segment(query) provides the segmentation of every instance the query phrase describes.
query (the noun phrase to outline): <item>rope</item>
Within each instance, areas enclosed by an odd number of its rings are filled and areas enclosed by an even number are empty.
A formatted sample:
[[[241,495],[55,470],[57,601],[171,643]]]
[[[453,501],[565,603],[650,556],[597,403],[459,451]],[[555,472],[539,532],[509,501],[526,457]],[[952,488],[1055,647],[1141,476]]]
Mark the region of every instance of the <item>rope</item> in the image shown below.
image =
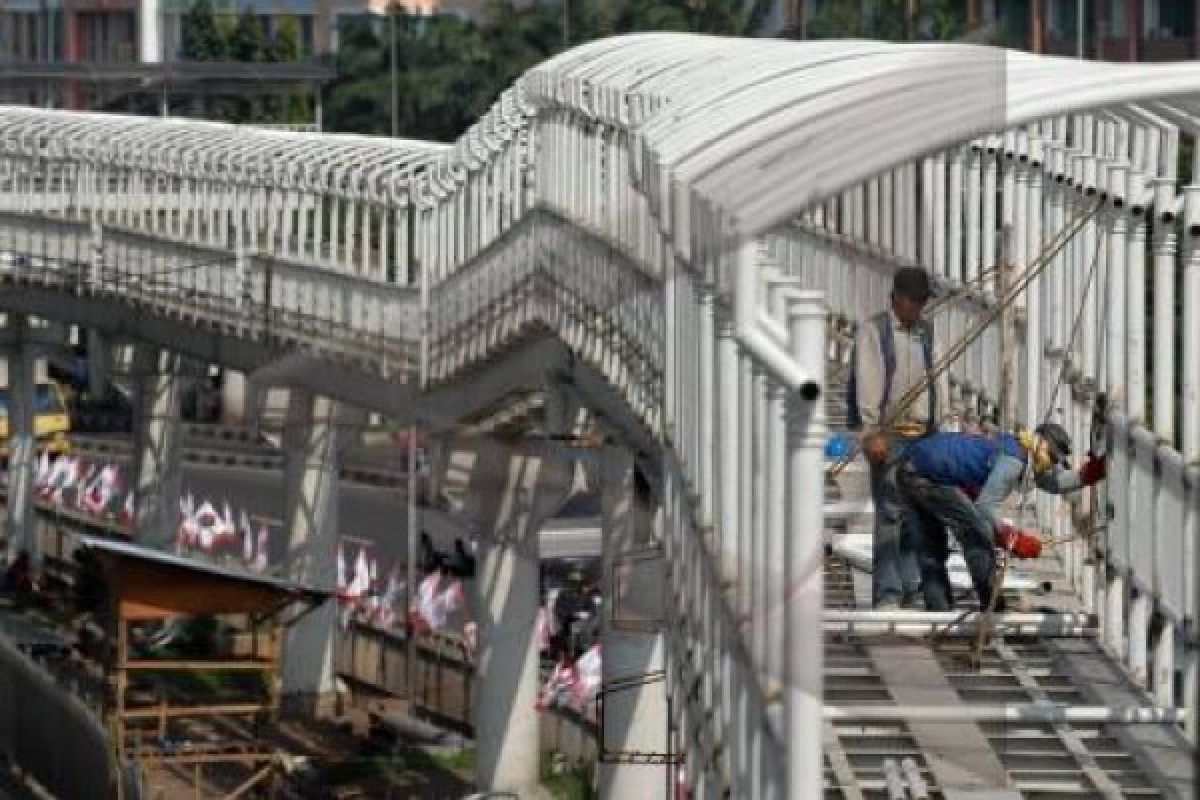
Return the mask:
[[[975,324],[927,370],[925,378],[909,389],[897,402],[890,413],[880,423],[879,428],[886,430],[901,413],[905,413],[927,388],[932,386],[966,350],[1015,300],[1033,279],[1041,272],[1084,225],[1101,210],[1103,204],[1097,203],[1090,212],[1082,212],[1058,234],[1041,254],[1012,285],[1005,296],[997,301],[996,305],[976,320]],[[830,477],[836,478],[861,452],[862,443],[860,438],[854,442],[850,452],[830,469]]]
[[[1048,398],[1041,425],[1048,423],[1054,406],[1054,400],[1065,379],[1070,353],[1078,334],[1093,281],[1097,273],[1098,259],[1102,239],[1098,237],[1087,277],[1068,339],[1065,345],[1062,363],[1055,384]],[[970,656],[971,664],[976,665],[981,663],[983,649],[987,643],[991,619],[1003,590],[1003,583],[1009,560],[1007,551],[1002,551],[1003,555],[997,559],[992,576],[992,591],[987,607],[981,611],[980,622]],[[1033,468],[1027,464],[1022,476],[1022,486],[1019,507],[1024,510],[1033,487]],[[1091,535],[1092,531],[1085,534],[1076,534],[1069,538]],[[1095,215],[1098,206],[1088,218]]]

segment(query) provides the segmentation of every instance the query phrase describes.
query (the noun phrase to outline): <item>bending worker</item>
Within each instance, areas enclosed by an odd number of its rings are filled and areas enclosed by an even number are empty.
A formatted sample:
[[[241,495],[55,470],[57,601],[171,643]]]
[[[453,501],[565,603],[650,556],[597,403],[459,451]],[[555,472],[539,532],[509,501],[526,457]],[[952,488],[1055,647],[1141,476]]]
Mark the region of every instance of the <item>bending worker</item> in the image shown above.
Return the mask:
[[[1031,479],[1039,489],[1054,494],[1066,494],[1092,485],[1105,477],[1106,465],[1104,457],[1091,456],[1077,472],[1069,470],[1070,438],[1061,425],[1049,423],[1029,432],[989,434],[938,433],[911,444],[898,470],[897,483],[914,525],[920,532],[920,563],[926,608],[931,611],[950,610],[951,590],[946,566],[948,547],[946,528],[952,529],[960,544],[981,608],[988,609],[994,588],[995,546],[1010,551],[1018,558],[1034,558],[1040,555],[1041,541],[1036,533],[1017,530],[999,521],[997,514],[1000,504],[1019,487],[1027,469],[1032,469]],[[996,610],[1003,610],[1002,597],[997,599]]]
[[[896,468],[909,444],[934,431],[937,414],[937,385],[928,380],[934,357],[934,333],[932,324],[920,316],[933,291],[929,275],[921,268],[902,268],[895,273],[889,309],[866,319],[858,327],[847,394],[849,428],[865,430],[864,451],[869,462],[871,489],[875,512],[872,561],[872,601],[875,608],[882,609],[916,605],[920,588],[916,533],[908,526],[896,483]],[[929,385],[901,409],[897,407],[902,397],[921,384]]]

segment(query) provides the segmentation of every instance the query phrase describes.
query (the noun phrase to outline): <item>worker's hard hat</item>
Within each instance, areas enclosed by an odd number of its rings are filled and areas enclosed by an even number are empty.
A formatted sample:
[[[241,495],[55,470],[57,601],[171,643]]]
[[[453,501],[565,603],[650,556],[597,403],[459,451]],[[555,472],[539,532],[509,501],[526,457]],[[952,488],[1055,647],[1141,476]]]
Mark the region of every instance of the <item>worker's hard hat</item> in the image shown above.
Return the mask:
[[[1068,465],[1067,459],[1071,454],[1071,442],[1069,434],[1062,426],[1056,423],[1051,422],[1040,425],[1035,432],[1041,438],[1048,443],[1054,461],[1064,466]]]

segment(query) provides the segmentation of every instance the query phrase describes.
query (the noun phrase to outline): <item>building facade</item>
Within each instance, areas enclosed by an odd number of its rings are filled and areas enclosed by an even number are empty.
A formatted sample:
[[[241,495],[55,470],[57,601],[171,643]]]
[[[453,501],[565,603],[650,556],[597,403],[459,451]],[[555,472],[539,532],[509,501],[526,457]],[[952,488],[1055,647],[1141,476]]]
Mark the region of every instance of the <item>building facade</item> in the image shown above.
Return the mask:
[[[11,61],[46,63],[151,63],[176,60],[180,57],[183,21],[191,0],[0,0],[0,62]],[[310,57],[336,51],[339,27],[347,21],[365,16],[385,19],[391,0],[212,0],[215,14],[235,17],[246,9],[258,15],[269,37],[287,20],[296,27],[301,54]],[[424,15],[451,13],[472,17],[480,17],[486,6],[485,0],[397,0],[396,5],[410,13]]]
[[[904,0],[910,36],[916,39],[927,37],[932,10],[955,13],[967,38],[986,40],[1035,52],[1116,61],[1162,61],[1200,58],[1200,36],[1196,23],[1200,16],[1200,0],[956,0]],[[856,0],[783,0],[776,8],[772,28],[789,29],[804,38],[809,24],[830,4],[853,4]],[[857,0],[863,20],[873,17],[882,0]]]

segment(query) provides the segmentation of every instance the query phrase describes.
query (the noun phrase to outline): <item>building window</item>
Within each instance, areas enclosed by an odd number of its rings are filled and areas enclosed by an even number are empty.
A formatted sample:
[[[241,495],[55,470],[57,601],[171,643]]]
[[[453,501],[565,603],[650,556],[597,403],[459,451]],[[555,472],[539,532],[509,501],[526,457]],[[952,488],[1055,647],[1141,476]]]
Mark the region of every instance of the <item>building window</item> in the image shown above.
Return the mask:
[[[1186,38],[1191,36],[1194,30],[1194,4],[1185,2],[1156,0],[1143,0],[1142,13],[1142,28],[1143,36],[1148,39],[1163,38]]]
[[[314,53],[315,45],[315,34],[314,17],[310,15],[298,16],[300,31],[300,39],[301,51],[304,56],[309,57]]]
[[[1128,22],[1126,16],[1126,0],[1109,0],[1108,6],[1107,35],[1112,38],[1120,38],[1128,35]]]

